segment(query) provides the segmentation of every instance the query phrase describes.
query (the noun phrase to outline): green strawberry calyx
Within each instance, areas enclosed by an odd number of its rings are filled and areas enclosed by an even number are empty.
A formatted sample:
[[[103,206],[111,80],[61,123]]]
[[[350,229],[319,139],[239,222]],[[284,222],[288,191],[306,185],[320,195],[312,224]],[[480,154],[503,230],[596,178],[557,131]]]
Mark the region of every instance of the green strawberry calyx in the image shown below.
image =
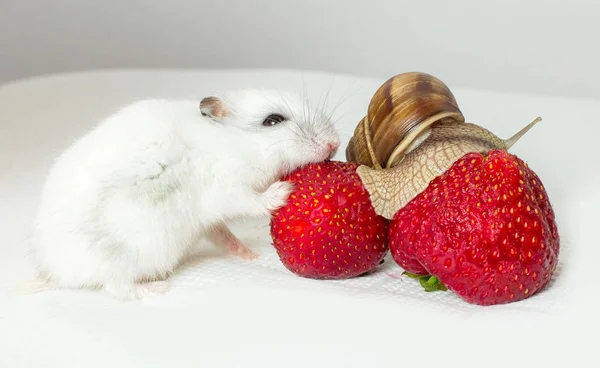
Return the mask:
[[[447,291],[447,287],[436,277],[432,275],[418,275],[410,273],[406,271],[402,274],[412,278],[418,279],[421,285],[425,290],[426,292],[441,291]]]

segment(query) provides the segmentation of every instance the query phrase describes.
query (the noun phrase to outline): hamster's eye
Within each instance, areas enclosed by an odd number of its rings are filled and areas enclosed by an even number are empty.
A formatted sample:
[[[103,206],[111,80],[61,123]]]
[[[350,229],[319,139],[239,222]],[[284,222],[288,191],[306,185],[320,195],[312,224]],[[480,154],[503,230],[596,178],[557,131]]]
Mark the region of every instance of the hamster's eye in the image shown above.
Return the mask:
[[[277,114],[272,114],[266,117],[262,124],[264,126],[270,127],[268,126],[273,126],[286,120],[286,118],[281,115]]]

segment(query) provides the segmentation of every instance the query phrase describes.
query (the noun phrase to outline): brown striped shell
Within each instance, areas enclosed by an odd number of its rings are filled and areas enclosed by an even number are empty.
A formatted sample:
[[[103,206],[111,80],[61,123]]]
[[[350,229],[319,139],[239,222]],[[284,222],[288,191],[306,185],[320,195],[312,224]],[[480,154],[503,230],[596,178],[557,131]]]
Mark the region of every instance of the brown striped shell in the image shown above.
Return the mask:
[[[427,188],[431,180],[445,172],[460,158],[470,152],[484,153],[490,150],[497,149],[507,150],[542,118],[537,118],[510,138],[503,140],[479,125],[466,122],[452,94],[445,84],[433,76],[422,73],[404,73],[387,80],[377,91],[370,102],[367,115],[359,123],[346,149],[346,157],[348,161],[361,164],[357,172],[369,194],[376,213],[388,219],[392,219],[396,212]]]
[[[402,160],[403,155],[409,146],[435,122],[464,122],[464,118],[452,93],[442,81],[426,73],[411,72],[397,75],[389,79],[376,91],[369,104],[367,115],[360,121],[346,149],[346,160],[377,168],[392,167]]]

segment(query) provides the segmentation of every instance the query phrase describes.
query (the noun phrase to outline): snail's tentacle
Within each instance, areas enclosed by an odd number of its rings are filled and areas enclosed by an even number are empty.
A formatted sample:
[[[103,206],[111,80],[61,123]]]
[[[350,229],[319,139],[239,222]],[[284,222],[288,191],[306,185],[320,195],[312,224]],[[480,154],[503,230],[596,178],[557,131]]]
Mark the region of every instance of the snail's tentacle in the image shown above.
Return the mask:
[[[506,150],[510,149],[520,138],[524,135],[535,125],[541,121],[542,121],[541,117],[538,117],[530,123],[515,134],[511,137],[505,140]]]

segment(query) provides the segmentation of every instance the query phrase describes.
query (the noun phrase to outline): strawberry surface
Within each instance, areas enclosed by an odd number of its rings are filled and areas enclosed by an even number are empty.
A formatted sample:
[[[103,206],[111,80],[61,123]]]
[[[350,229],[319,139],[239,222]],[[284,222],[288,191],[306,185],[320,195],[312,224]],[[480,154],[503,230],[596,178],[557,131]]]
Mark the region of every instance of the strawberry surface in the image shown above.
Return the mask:
[[[286,205],[274,213],[271,222],[271,234],[274,246],[283,264],[292,272],[303,277],[323,279],[343,279],[357,276],[373,270],[380,264],[388,250],[388,220],[376,214],[369,199],[369,195],[356,172],[357,164],[344,162],[328,161],[309,165],[295,171],[282,179],[294,183],[296,189],[290,196]]]
[[[389,237],[391,253],[395,261],[408,272],[414,275],[432,275],[467,302],[482,305],[489,305],[513,302],[527,298],[545,288],[550,281],[557,264],[560,240],[553,210],[545,190],[539,178],[521,159],[505,151],[497,150],[487,154],[471,153],[464,156],[443,174],[432,181],[427,188],[397,213],[391,223]]]

